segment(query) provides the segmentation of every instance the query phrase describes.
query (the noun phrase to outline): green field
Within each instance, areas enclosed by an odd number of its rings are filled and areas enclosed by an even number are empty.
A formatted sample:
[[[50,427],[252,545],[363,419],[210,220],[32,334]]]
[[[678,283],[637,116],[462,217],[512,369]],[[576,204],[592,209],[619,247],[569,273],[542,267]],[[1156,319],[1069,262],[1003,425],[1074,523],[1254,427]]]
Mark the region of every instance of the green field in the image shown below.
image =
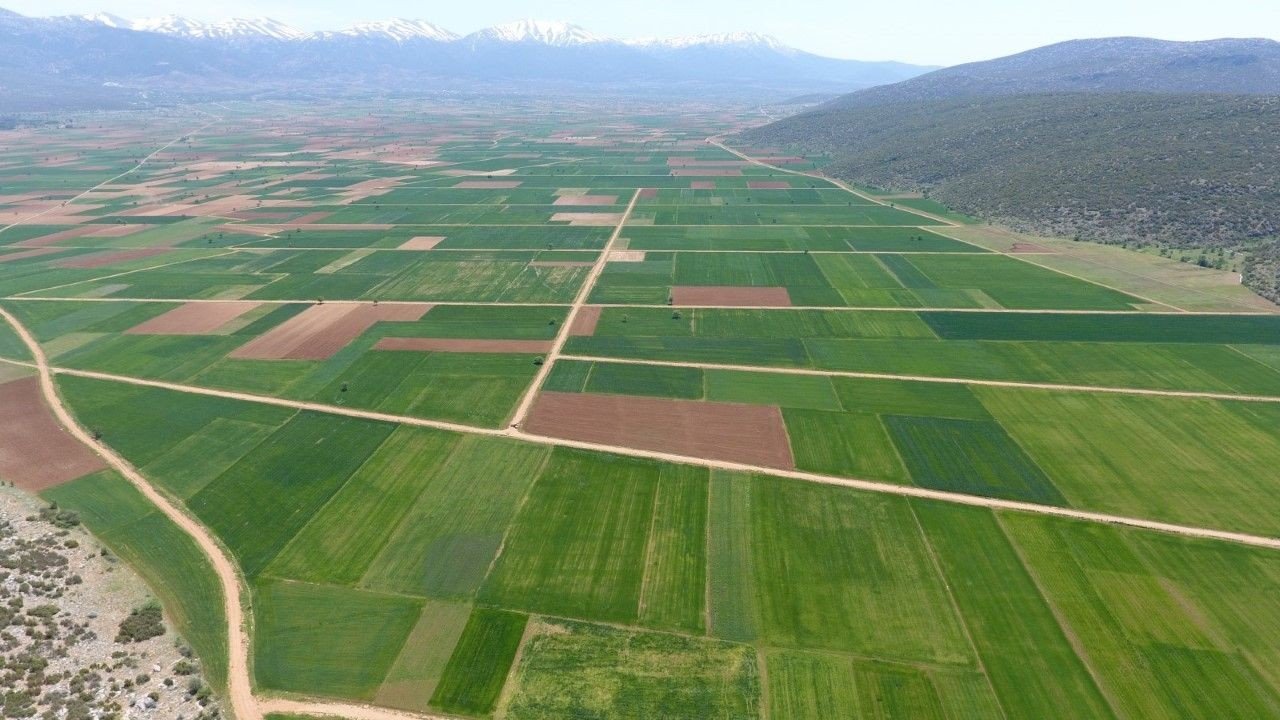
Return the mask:
[[[925,198],[847,191],[810,173],[824,158],[788,158],[790,148],[737,148],[796,172],[752,163],[706,140],[760,120],[760,110],[705,99],[699,105],[445,96],[431,100],[223,102],[203,110],[70,114],[66,128],[31,128],[2,152],[0,212],[20,218],[39,197],[46,215],[0,229],[0,302],[42,343],[70,411],[224,547],[242,579],[252,683],[260,699],[355,703],[426,715],[503,719],[1206,718],[1280,718],[1280,555],[1267,546],[1134,528],[1136,520],[1214,531],[1280,538],[1280,505],[1271,483],[1280,456],[1280,312],[1146,254],[1093,253],[1082,243],[1044,239],[1045,253],[1016,255],[1012,239]],[[197,545],[121,476],[103,471],[43,490],[42,498],[74,511],[111,552],[138,570],[219,691],[227,688],[228,630],[219,580]],[[622,436],[606,445],[535,435],[519,410],[542,391],[595,395],[625,411],[627,398],[682,401],[640,433],[699,435],[693,403],[735,403],[779,419],[796,473],[655,452],[645,438]],[[304,325],[340,301],[422,311],[421,319]],[[764,289],[771,301],[684,308],[674,296],[686,288]],[[280,359],[237,357],[237,349],[269,336],[280,341]],[[102,189],[90,190],[182,132],[185,139]],[[15,333],[0,323],[0,359],[29,360]],[[1049,507],[1123,516],[1118,524],[1056,518]],[[138,327],[169,312],[187,319],[157,334]],[[429,350],[385,349],[385,339],[435,341]],[[0,462],[20,452],[17,430],[0,439]],[[0,363],[0,382],[31,375],[32,368]],[[235,316],[206,326],[203,310]]]

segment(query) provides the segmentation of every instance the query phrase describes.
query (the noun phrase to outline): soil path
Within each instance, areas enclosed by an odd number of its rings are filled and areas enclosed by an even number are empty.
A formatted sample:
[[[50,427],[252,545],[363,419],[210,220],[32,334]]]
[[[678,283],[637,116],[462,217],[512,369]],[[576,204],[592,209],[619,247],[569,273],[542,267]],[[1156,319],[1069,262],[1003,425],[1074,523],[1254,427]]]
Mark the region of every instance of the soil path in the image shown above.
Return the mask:
[[[796,368],[696,362],[653,360],[570,354],[564,354],[561,359],[606,363],[737,371],[762,373],[855,378],[948,384],[957,384],[1011,388],[1168,397],[1172,398],[1221,400],[1251,402],[1280,403],[1280,396],[1239,394],[1202,391],[1185,391],[1036,382],[989,380],[935,376]]]
[[[90,378],[317,412],[478,435],[511,437],[533,443],[581,449],[745,473],[756,473],[827,485],[846,487],[863,491],[942,501],[957,504],[1021,512],[1151,530],[1184,536],[1223,541],[1263,548],[1280,550],[1280,538],[1216,529],[1182,525],[1141,518],[1016,501],[874,481],[825,475],[797,470],[787,470],[617,446],[538,436],[516,428],[494,429],[317,403],[297,401],[95,372],[56,368],[55,373]]]
[[[220,582],[228,625],[228,699],[233,716],[241,720],[258,720],[263,716],[253,696],[248,667],[248,639],[245,629],[243,609],[240,599],[242,586],[235,566],[214,538],[201,524],[181,510],[157,490],[125,460],[108,447],[94,438],[80,425],[63,404],[53,380],[53,372],[40,345],[20,321],[7,310],[0,307],[0,314],[17,333],[29,350],[37,368],[44,398],[58,420],[70,434],[92,450],[124,477],[175,524],[194,540],[212,564]]]
[[[595,286],[621,234],[637,203],[643,189],[636,189],[627,207],[576,296],[565,319],[561,324],[551,348],[545,357],[537,373],[522,398],[511,420],[511,426],[518,428],[526,417],[536,397],[556,360],[560,355],[578,316]]]

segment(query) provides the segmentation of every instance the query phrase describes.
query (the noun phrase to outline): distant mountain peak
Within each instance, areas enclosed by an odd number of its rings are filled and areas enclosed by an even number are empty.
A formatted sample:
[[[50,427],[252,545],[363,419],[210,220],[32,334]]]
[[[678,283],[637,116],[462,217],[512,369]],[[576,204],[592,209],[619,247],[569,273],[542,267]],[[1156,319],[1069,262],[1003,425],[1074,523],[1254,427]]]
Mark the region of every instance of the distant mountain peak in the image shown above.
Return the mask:
[[[76,16],[76,19],[114,28],[157,33],[188,38],[211,39],[236,39],[269,38],[285,41],[305,39],[309,34],[268,17],[244,18],[235,18],[220,22],[206,22],[172,14],[163,16],[130,20],[106,12]]]
[[[77,19],[114,28],[125,29],[133,29],[133,22],[125,18],[106,12],[100,12],[96,13],[76,16]]]
[[[566,22],[531,19],[524,19],[487,28],[468,35],[467,39],[474,41],[490,41],[512,43],[531,42],[560,47],[610,42],[610,39],[596,35],[578,25]]]

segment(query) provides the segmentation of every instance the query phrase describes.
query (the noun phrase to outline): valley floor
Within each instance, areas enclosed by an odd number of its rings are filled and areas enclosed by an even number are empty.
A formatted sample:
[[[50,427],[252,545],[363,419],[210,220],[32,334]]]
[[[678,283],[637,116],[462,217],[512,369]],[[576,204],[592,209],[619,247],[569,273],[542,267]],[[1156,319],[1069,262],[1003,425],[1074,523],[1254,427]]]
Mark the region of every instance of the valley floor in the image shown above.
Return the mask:
[[[750,109],[629,107],[608,111],[568,102],[519,106],[388,103],[382,106],[233,104],[153,116],[97,115],[91,129],[8,132],[0,165],[0,392],[27,399],[22,418],[8,410],[0,476],[69,510],[148,581],[236,717],[433,717],[908,718],[1280,717],[1279,501],[1269,486],[1280,456],[1280,312],[1223,275],[1120,250],[971,226],[944,210],[869,195],[813,174],[813,162],[767,148],[729,148],[715,139],[754,119]],[[39,452],[53,442],[68,444],[52,465]]]

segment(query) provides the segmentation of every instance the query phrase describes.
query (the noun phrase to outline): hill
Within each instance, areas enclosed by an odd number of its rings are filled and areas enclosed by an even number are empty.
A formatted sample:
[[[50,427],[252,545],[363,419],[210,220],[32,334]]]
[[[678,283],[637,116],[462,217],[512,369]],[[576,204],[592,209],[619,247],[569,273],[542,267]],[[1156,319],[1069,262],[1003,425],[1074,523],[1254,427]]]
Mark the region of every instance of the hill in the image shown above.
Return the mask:
[[[1280,191],[1274,181],[1280,149],[1280,44],[1269,41],[1216,41],[1209,43],[1172,43],[1126,39],[1065,43],[1007,58],[939,71],[900,83],[853,93],[809,111],[743,134],[739,142],[790,147],[832,158],[826,172],[857,183],[921,192],[964,213],[1024,230],[1098,241],[1191,249],[1196,261],[1222,265],[1232,252],[1247,252],[1246,283],[1274,300],[1277,296],[1275,239],[1280,233]]]
[[[1071,92],[1120,92],[1262,94],[1280,94],[1280,42],[1266,39],[1225,39],[1196,42],[1177,42],[1143,38],[1123,37],[1068,41],[993,60],[945,68],[902,82],[852,93],[832,101],[831,107],[865,107],[871,105],[965,97]]]

